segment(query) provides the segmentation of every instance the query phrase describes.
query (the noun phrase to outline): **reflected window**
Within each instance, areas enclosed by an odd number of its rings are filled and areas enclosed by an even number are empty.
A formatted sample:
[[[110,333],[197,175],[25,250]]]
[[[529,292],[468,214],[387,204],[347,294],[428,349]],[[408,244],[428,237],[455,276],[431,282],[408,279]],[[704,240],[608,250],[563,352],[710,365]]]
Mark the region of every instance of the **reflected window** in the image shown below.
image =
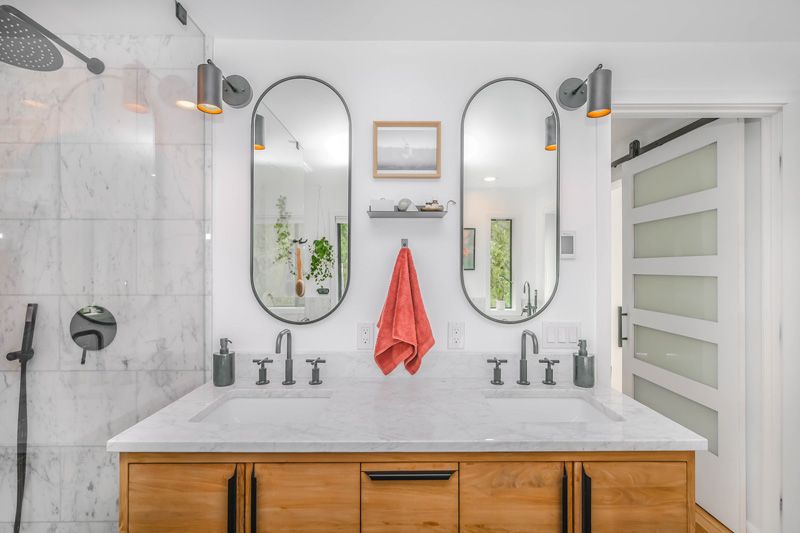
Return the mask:
[[[349,232],[348,224],[345,222],[337,222],[337,246],[338,254],[337,261],[338,281],[339,295],[343,294],[348,282],[349,262],[348,252],[349,250],[349,244],[348,240]]]
[[[510,309],[512,305],[512,290],[513,286],[512,275],[512,219],[491,219],[490,249],[490,295],[493,309],[502,308]]]

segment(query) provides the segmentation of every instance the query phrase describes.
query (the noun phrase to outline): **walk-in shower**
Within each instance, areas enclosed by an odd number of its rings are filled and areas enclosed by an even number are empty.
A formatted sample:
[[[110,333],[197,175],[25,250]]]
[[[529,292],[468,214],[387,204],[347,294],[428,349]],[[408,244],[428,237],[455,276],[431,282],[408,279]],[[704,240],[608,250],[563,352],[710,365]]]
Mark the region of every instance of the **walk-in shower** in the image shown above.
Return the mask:
[[[54,34],[14,7],[3,4],[0,8],[0,61],[22,68],[38,71],[54,71],[60,69],[63,65],[63,57],[55,45],[57,44],[85,63],[89,71],[95,74],[100,74],[106,69],[104,64],[99,58],[89,58]]]

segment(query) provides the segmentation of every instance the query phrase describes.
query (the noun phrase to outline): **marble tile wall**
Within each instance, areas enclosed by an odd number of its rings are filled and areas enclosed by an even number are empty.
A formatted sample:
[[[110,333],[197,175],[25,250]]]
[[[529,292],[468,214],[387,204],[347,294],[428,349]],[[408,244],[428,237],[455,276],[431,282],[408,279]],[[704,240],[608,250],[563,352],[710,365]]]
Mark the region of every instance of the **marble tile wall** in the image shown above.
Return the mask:
[[[96,77],[65,53],[65,67],[54,73],[33,72],[0,65],[0,352],[19,350],[26,303],[39,303],[34,358],[28,365],[29,462],[22,531],[57,533],[117,531],[118,457],[105,451],[106,440],[204,382],[210,295],[210,187],[210,134],[201,113],[175,106],[177,99],[193,100],[195,69],[207,53],[205,38],[197,29],[178,27],[174,36],[87,35],[63,37],[88,55],[103,59],[107,71]],[[16,415],[19,391],[19,364],[0,358],[0,533],[12,532],[16,489]],[[114,343],[103,351],[88,354],[85,366],[80,364],[81,352],[69,336],[69,322],[77,308],[94,303],[108,307],[120,324]]]

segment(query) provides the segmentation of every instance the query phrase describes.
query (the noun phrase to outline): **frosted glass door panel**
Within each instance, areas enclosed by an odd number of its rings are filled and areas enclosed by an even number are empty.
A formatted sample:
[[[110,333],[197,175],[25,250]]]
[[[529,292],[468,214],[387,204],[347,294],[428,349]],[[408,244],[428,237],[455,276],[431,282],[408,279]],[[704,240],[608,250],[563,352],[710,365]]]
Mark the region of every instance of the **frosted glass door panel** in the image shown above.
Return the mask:
[[[707,146],[634,174],[633,182],[634,208],[665,200],[717,187],[717,144],[713,143]]]
[[[712,409],[693,401],[655,384],[638,376],[634,376],[634,399],[691,430],[708,439],[710,452],[717,456],[718,453],[718,413]]]
[[[717,255],[717,210],[709,210],[702,212],[645,222],[634,225],[634,258],[700,256]]]
[[[716,344],[639,325],[634,325],[634,354],[635,358],[695,381],[716,388],[718,383],[717,360],[718,353]]]
[[[637,274],[633,276],[634,308],[712,321],[717,321],[717,277],[701,276],[649,275]]]

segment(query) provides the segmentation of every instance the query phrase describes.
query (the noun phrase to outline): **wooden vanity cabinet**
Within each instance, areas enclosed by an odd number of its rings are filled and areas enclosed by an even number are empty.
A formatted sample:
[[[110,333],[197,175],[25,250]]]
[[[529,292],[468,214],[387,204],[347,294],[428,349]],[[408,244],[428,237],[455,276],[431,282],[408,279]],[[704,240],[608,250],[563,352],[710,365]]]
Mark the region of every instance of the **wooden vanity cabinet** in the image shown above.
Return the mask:
[[[130,464],[127,473],[127,518],[122,514],[125,507],[121,506],[121,525],[120,530],[135,533],[172,533],[178,531],[190,531],[200,533],[243,532],[244,516],[242,507],[244,490],[244,466],[232,463],[206,464],[187,463],[183,464]],[[126,522],[127,530],[122,527]]]
[[[563,462],[464,462],[460,466],[460,531],[467,533],[508,533],[536,531],[543,533],[562,533],[570,529],[570,491],[571,469],[568,476],[567,465]]]
[[[203,533],[391,533],[420,532],[509,533],[534,531],[548,533],[694,533],[695,452],[577,452],[499,453],[305,453],[289,454],[205,453],[121,453],[120,458],[120,533],[198,532]]]
[[[694,465],[692,461],[690,470],[687,462],[657,462],[635,461],[615,462],[574,462],[573,469],[575,499],[575,531],[597,533],[641,533],[646,532],[673,533],[694,531]]]
[[[355,463],[275,463],[253,464],[250,480],[251,485],[249,506],[254,507],[254,511],[245,513],[253,518],[250,531],[254,533],[282,532],[287,533],[358,533],[360,526],[359,464]]]
[[[361,503],[362,533],[408,533],[419,532],[442,533],[456,533],[459,529],[459,463],[366,463],[361,465]]]

